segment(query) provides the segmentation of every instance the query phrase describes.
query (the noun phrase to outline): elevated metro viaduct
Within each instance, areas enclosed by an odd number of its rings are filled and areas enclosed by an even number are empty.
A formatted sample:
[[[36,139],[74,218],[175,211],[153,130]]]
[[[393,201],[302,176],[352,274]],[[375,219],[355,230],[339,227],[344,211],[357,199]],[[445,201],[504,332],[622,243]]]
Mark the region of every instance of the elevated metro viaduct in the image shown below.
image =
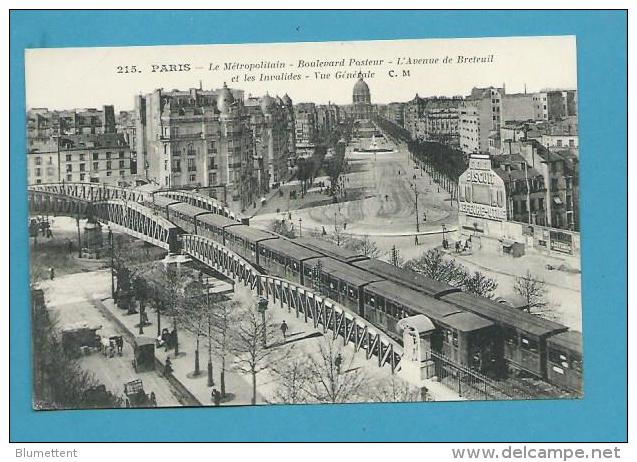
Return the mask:
[[[322,326],[324,332],[331,331],[335,339],[339,335],[345,344],[352,343],[356,350],[364,349],[368,359],[376,357],[379,368],[389,364],[392,372],[397,370],[403,354],[402,346],[370,323],[334,301],[308,288],[287,280],[261,273],[248,262],[218,242],[199,235],[181,234],[181,230],[143,203],[152,203],[153,194],[159,194],[194,205],[245,223],[245,219],[213,199],[190,191],[164,191],[146,192],[135,189],[88,183],[51,183],[28,186],[29,212],[35,214],[66,215],[79,218],[92,217],[115,228],[174,253],[185,253],[246,286],[275,305],[286,307],[307,322],[312,322],[315,328]]]

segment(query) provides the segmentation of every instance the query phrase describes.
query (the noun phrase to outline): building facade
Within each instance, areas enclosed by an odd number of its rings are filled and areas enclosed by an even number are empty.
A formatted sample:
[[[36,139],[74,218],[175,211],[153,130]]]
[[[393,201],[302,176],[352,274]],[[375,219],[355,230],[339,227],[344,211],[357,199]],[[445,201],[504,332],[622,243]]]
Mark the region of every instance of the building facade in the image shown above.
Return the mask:
[[[131,171],[131,153],[130,148],[124,136],[118,133],[65,135],[58,137],[51,137],[46,140],[29,142],[29,148],[27,153],[28,177],[29,184],[38,184],[54,182],[85,182],[115,184],[127,184],[130,179]]]
[[[224,189],[224,199],[239,202],[243,210],[256,200],[258,178],[254,174],[255,149],[250,119],[243,104],[243,92],[236,90],[232,91],[225,85],[219,90],[191,89],[187,91],[174,90],[167,92],[160,89],[150,94],[137,96],[135,101],[138,173],[142,164],[145,178],[167,188],[186,187]]]

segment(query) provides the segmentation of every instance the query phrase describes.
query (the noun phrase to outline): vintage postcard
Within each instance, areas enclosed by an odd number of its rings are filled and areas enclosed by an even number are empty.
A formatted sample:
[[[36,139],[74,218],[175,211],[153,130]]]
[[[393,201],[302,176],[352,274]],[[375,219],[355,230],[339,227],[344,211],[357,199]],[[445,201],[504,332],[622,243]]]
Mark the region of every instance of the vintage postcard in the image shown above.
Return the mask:
[[[233,406],[241,405],[578,398],[582,397],[582,324],[580,275],[578,98],[575,36],[99,48],[28,49],[26,53],[26,121],[32,313],[33,408],[39,410],[114,407]]]

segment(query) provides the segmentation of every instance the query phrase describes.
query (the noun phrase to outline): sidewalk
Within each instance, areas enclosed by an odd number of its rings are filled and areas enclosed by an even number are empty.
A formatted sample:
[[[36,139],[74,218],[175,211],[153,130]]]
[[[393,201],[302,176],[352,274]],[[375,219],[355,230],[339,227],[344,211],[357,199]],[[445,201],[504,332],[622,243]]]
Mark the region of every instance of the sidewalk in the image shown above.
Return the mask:
[[[200,355],[201,375],[193,378],[195,337],[183,329],[178,329],[180,357],[175,358],[173,349],[167,353],[161,348],[155,350],[157,359],[163,367],[167,356],[171,359],[174,378],[204,406],[213,406],[210,395],[211,388],[207,386],[207,351],[205,338],[200,339]],[[322,327],[315,329],[311,323],[305,323],[302,316],[297,318],[294,311],[288,311],[287,307],[271,303],[267,310],[276,326],[285,320],[289,327],[287,340],[275,346],[283,353],[293,347],[295,354],[315,355],[318,350],[319,342],[326,336],[332,337],[330,330],[324,333]],[[251,378],[249,374],[242,374],[231,369],[232,357],[226,359],[226,389],[228,397],[221,405],[250,405],[252,394]],[[353,368],[363,368],[370,381],[370,388],[375,381],[382,381],[391,377],[391,371],[388,365],[382,368],[377,367],[377,360],[374,356],[368,360],[364,350],[354,353],[353,345],[349,344],[343,351],[354,356]],[[257,375],[257,404],[277,403],[278,382],[270,371],[267,369]],[[98,301],[134,336],[138,336],[139,315],[127,315],[125,311],[115,306],[111,298],[104,298]],[[454,391],[435,381],[431,381],[427,385],[430,396],[434,401],[451,401],[461,399]],[[234,298],[244,305],[256,304],[256,299],[249,289],[237,284]],[[144,337],[156,337],[157,331],[155,314],[151,311],[148,318],[152,324],[144,327]],[[219,390],[220,360],[213,353],[213,365],[215,385]],[[162,317],[162,327],[171,327],[172,323],[170,318]]]

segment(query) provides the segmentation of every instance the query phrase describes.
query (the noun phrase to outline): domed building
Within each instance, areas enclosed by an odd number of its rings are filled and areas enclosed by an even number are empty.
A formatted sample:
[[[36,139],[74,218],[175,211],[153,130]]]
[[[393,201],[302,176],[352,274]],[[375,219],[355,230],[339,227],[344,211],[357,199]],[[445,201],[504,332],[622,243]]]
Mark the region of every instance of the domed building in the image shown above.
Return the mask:
[[[363,79],[361,73],[359,73],[359,78],[355,84],[353,90],[353,109],[352,114],[355,121],[364,121],[371,120],[373,115],[373,110],[371,102],[371,96],[369,88],[367,84]]]

